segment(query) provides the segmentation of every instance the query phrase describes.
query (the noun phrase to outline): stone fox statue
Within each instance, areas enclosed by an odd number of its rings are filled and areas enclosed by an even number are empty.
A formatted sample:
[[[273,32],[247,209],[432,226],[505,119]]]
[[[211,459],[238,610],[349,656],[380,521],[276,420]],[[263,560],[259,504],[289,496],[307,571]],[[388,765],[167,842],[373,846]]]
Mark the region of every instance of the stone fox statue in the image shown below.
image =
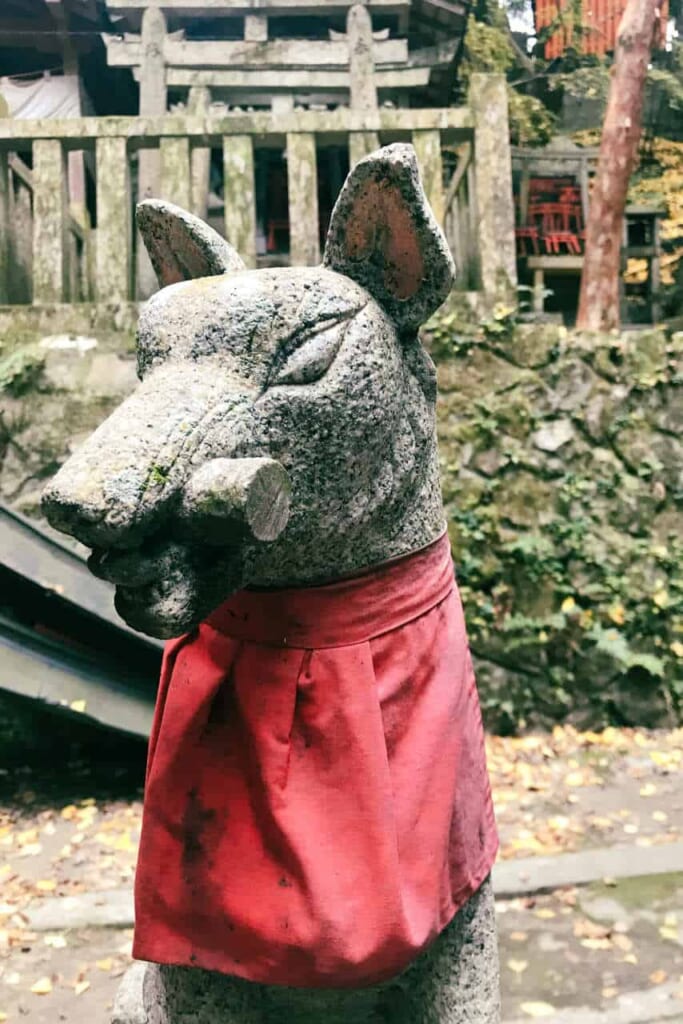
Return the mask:
[[[116,608],[128,624],[167,643],[149,752],[136,892],[135,966],[122,985],[114,1015],[118,1024],[243,1024],[388,1021],[397,1024],[495,1024],[499,1019],[496,940],[490,874],[497,841],[486,769],[480,711],[445,528],[435,436],[435,372],[416,331],[451,289],[455,267],[426,200],[411,146],[394,144],[367,157],[352,170],[334,209],[322,267],[247,270],[231,246],[192,215],[161,201],[146,201],[138,207],[138,224],[163,288],[141,310],[138,343],[139,387],[67,462],[45,490],[44,507],[50,523],[92,547],[92,573],[116,584]]]

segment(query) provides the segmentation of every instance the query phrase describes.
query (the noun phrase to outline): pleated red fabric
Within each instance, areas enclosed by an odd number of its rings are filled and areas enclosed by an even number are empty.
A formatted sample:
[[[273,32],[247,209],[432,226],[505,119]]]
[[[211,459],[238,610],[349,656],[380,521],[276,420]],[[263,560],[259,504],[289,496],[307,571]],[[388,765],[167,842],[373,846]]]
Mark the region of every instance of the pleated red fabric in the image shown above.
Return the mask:
[[[293,590],[237,593],[195,631],[167,644],[149,754],[142,833],[136,881],[135,957],[160,963],[195,966],[265,983],[307,987],[368,986],[399,973],[435,938],[489,874],[498,846],[486,765],[482,721],[448,541],[445,536],[429,548],[366,575],[327,586]]]

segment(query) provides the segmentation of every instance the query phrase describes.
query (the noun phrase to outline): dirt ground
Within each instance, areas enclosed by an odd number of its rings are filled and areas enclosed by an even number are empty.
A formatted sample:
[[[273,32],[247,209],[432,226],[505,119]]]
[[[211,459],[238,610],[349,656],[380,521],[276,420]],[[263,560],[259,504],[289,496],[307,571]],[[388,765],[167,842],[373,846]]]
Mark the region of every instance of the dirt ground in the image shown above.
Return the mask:
[[[79,723],[23,709],[18,727],[0,730],[0,1021],[36,1024],[106,1022],[119,979],[130,960],[131,931],[120,929],[86,929],[38,933],[28,930],[25,909],[49,898],[131,886],[139,834],[145,753],[140,743],[93,731]],[[501,838],[501,858],[509,859],[628,842],[637,850],[683,838],[683,729],[668,733],[625,730],[581,734],[559,727],[550,735],[488,740],[488,755]],[[599,884],[498,903],[504,1019],[552,1018],[558,1007],[610,1007],[625,992],[669,985],[683,1012],[683,863],[680,874]]]

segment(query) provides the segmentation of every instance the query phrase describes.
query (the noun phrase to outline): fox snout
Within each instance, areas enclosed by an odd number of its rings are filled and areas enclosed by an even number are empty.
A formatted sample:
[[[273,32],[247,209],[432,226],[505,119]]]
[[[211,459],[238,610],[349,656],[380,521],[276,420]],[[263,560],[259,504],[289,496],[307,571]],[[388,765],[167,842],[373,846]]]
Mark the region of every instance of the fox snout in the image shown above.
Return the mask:
[[[114,412],[57,473],[43,494],[43,510],[50,524],[96,550],[136,548],[152,534],[165,533],[171,518],[173,538],[211,545],[233,545],[246,538],[267,542],[278,538],[289,518],[291,491],[288,475],[278,462],[267,457],[243,458],[219,457],[198,461],[197,452],[208,428],[220,416],[221,435],[229,438],[231,417],[235,419],[237,433],[245,404],[245,394],[232,394],[218,379],[214,369],[202,374],[195,365],[188,373],[154,373]]]

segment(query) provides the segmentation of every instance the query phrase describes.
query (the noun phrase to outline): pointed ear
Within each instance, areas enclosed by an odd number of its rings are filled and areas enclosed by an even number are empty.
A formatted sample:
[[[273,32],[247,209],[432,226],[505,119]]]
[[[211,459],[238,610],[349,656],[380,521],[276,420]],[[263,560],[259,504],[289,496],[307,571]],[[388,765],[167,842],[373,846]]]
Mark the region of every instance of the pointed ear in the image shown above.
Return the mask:
[[[136,212],[137,225],[149,254],[161,287],[181,281],[239,271],[246,269],[244,263],[234,248],[214,230],[197,217],[174,205],[161,200],[149,199],[138,204]]]
[[[351,171],[334,208],[324,254],[324,265],[353,279],[371,293],[395,321],[400,330],[416,330],[448,296],[455,278],[455,267],[445,238],[433,215],[420,181],[417,161],[413,147],[406,144],[396,144],[381,149],[360,161]]]

